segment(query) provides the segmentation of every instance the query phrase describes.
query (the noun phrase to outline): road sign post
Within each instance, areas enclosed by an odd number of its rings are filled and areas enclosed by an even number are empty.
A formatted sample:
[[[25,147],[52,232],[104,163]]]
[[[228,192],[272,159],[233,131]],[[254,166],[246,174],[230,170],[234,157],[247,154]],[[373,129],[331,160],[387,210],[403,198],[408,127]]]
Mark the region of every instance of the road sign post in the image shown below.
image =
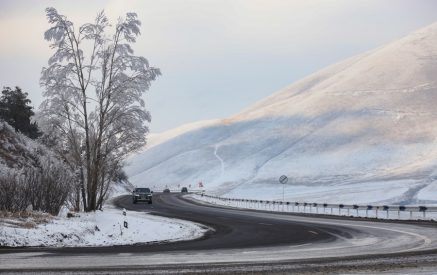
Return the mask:
[[[282,193],[282,202],[284,205],[285,201],[285,185],[288,181],[288,177],[284,175],[282,175],[281,177],[280,175],[279,181],[282,185],[283,192]]]

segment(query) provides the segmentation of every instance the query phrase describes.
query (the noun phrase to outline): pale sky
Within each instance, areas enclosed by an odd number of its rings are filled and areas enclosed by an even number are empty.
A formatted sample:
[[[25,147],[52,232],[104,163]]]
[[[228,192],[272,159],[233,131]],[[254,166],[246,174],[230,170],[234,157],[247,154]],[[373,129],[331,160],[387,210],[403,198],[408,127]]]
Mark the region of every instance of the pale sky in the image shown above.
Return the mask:
[[[201,120],[227,117],[299,79],[324,67],[359,53],[382,45],[405,35],[419,28],[437,21],[437,1],[427,0],[332,0],[301,0],[297,1],[255,0],[176,0],[125,1],[111,0],[40,1],[0,0],[0,86],[19,86],[28,93],[36,109],[42,100],[42,91],[39,85],[40,69],[46,65],[51,53],[48,43],[43,40],[43,33],[49,26],[45,17],[44,8],[53,6],[77,25],[92,21],[99,10],[104,9],[110,18],[114,19],[130,11],[136,12],[142,22],[142,35],[134,46],[135,54],[146,57],[152,65],[161,69],[163,75],[153,85],[145,96],[146,104],[152,115],[151,131],[158,132],[190,122]]]

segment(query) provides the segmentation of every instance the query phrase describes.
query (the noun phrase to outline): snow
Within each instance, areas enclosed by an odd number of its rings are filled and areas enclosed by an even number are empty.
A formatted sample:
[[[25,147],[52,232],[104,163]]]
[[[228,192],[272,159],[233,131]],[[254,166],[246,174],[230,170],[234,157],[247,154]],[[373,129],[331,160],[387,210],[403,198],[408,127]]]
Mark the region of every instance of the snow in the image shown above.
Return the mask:
[[[154,146],[156,146],[169,140],[185,133],[191,131],[211,125],[215,124],[218,120],[206,120],[204,121],[200,121],[187,124],[185,124],[176,128],[157,134],[155,133],[151,133],[148,137],[148,141],[146,147],[146,148],[150,148]]]
[[[315,184],[311,185],[305,184],[288,184],[284,185],[284,198],[288,201],[306,201],[311,198],[312,202],[329,203],[356,204],[390,204],[400,200],[403,194],[416,185],[421,184],[413,180],[388,180],[379,182],[354,183],[336,184]],[[250,186],[244,185],[236,188],[226,194],[227,197],[234,198],[266,200],[282,200],[282,185],[276,182],[271,184],[254,184]]]
[[[238,114],[225,119],[181,127],[189,131],[169,131],[161,143],[155,143],[138,154],[131,156],[126,172],[134,185],[176,188],[177,184],[188,185],[202,181],[207,191],[218,195],[247,196],[261,193],[266,197],[277,197],[276,185],[279,177],[285,173],[291,180],[286,186],[288,198],[300,198],[311,201],[375,202],[413,204],[437,204],[437,191],[434,174],[437,170],[437,134],[435,104],[437,100],[437,58],[437,22],[389,44],[340,62],[313,74],[250,106]]]
[[[189,199],[199,202],[211,205],[218,205],[230,208],[243,209],[248,209],[262,211],[289,213],[299,213],[325,215],[338,216],[358,217],[365,218],[389,219],[394,220],[437,220],[437,212],[434,208],[426,210],[426,213],[419,211],[419,207],[411,207],[404,211],[398,211],[399,208],[395,206],[390,206],[388,211],[383,210],[382,205],[373,205],[373,209],[367,210],[365,209],[366,205],[361,204],[359,209],[341,208],[337,205],[328,205],[327,207],[323,207],[323,203],[317,203],[317,206],[313,206],[313,202],[307,202],[308,206],[303,206],[302,200],[298,206],[288,200],[291,204],[267,203],[262,199],[264,203],[258,202],[241,201],[242,198],[236,198],[237,200],[232,201],[224,199],[219,199],[214,197],[204,196],[197,194],[191,194]],[[275,202],[281,202],[282,200],[276,199]]]
[[[202,237],[208,229],[201,225],[190,222],[174,219],[159,217],[142,212],[137,212],[127,211],[127,215],[123,217],[122,210],[108,206],[102,211],[97,211],[94,213],[78,213],[76,217],[71,218],[61,217],[55,217],[49,218],[47,223],[43,222],[31,228],[22,224],[32,224],[32,219],[27,219],[21,222],[21,226],[17,225],[17,219],[0,219],[0,246],[10,246],[14,247],[27,246],[74,247],[83,246],[106,246],[168,241],[172,242],[182,240],[188,240]],[[125,218],[128,223],[128,228],[124,228],[124,224]]]
[[[130,195],[134,187],[129,183],[119,182],[117,183],[113,183],[110,188],[110,191],[108,196],[108,200],[123,195]]]

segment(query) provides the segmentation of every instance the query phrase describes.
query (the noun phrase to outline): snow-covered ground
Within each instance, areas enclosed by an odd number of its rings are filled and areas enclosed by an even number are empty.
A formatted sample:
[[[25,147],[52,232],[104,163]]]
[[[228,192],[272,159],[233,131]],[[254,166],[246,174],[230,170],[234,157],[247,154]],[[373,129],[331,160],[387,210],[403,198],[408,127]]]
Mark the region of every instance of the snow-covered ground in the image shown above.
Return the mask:
[[[258,102],[238,114],[225,119],[209,121],[185,126],[163,133],[154,135],[152,145],[129,159],[130,166],[126,170],[131,182],[138,186],[154,186],[158,188],[194,185],[201,181],[209,193],[226,196],[241,197],[245,196],[274,199],[281,195],[282,189],[277,180],[283,173],[291,179],[286,185],[286,199],[291,200],[322,201],[330,203],[372,203],[407,204],[437,204],[437,135],[435,103],[437,99],[437,22],[389,44],[351,58],[315,73]]]
[[[420,180],[406,179],[400,180],[391,180],[368,182],[333,184],[287,184],[283,186],[278,182],[274,182],[267,184],[254,184],[250,186],[246,185],[239,186],[227,193],[226,196],[232,198],[252,199],[261,200],[282,200],[283,190],[284,192],[284,198],[288,201],[309,201],[314,202],[346,204],[403,204],[408,199],[405,194],[408,194],[409,190],[423,187],[423,183]]]
[[[0,246],[11,246],[13,247],[30,246],[70,247],[85,246],[101,246],[124,245],[153,242],[186,240],[200,238],[208,229],[198,224],[181,220],[159,217],[140,212],[127,211],[127,215],[123,217],[122,210],[109,206],[102,211],[97,211],[94,213],[78,213],[76,217],[68,218],[64,215],[61,217],[53,217],[44,214],[38,213],[31,217],[23,219],[15,218],[0,218]],[[124,228],[124,223],[125,219],[128,223],[128,228]]]
[[[294,203],[279,203],[283,200],[276,200],[275,203],[264,201],[266,200],[259,201],[259,199],[242,199],[228,200],[221,198],[207,196],[203,196],[199,194],[191,194],[188,198],[194,201],[201,202],[206,204],[223,206],[231,208],[248,209],[262,211],[276,212],[293,213],[316,214],[322,215],[341,216],[369,218],[400,220],[428,220],[437,221],[437,211],[434,207],[425,212],[421,212],[418,207],[408,207],[406,210],[400,211],[398,207],[391,206],[388,210],[384,210],[383,205],[374,206],[371,210],[365,209],[367,205],[362,205],[357,209],[353,209],[349,207],[340,208],[339,205],[328,205],[324,208],[323,203],[318,203],[316,207],[312,203],[308,203],[305,207],[301,201],[297,207]]]

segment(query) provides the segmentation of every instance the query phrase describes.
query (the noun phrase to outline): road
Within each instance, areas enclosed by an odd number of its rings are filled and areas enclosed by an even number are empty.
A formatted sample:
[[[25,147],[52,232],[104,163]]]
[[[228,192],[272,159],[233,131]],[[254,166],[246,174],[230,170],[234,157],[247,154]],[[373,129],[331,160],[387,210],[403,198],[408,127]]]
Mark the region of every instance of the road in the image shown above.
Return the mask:
[[[134,211],[143,211],[158,215],[193,221],[207,226],[212,229],[206,236],[197,240],[173,243],[126,246],[86,248],[55,248],[0,249],[0,271],[38,271],[45,273],[51,271],[80,274],[80,272],[127,273],[149,272],[153,273],[178,272],[224,273],[229,272],[304,272],[338,272],[352,268],[374,271],[376,267],[387,269],[403,267],[408,268],[417,268],[417,262],[423,263],[420,268],[433,268],[437,263],[437,226],[433,223],[415,224],[379,222],[289,215],[213,207],[192,202],[183,198],[178,194],[156,194],[153,204],[132,204],[130,196],[120,197],[114,201],[115,205]]]

